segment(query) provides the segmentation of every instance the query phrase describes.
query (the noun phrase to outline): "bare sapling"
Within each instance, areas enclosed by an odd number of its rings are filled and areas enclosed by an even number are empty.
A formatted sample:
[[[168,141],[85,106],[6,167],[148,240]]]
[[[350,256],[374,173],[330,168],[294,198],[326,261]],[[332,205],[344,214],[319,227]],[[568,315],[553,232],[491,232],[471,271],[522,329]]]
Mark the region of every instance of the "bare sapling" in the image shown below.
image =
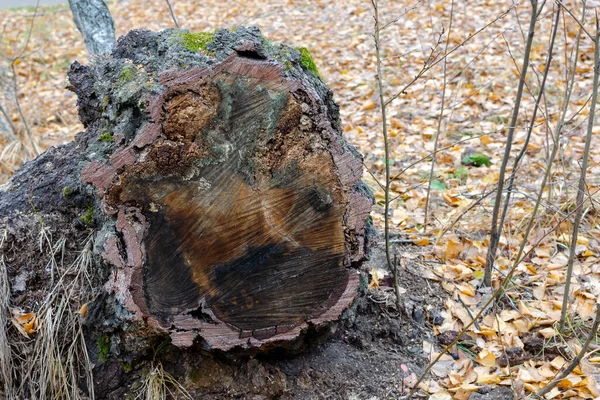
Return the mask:
[[[531,6],[531,14],[527,40],[524,55],[515,101],[507,134],[505,150],[500,168],[498,181],[492,214],[492,220],[490,230],[490,236],[483,281],[483,285],[487,287],[491,287],[494,262],[502,231],[502,227],[498,223],[500,207],[503,196],[505,175],[510,156],[514,134],[519,114],[520,108],[525,82],[530,60],[530,55],[535,32],[535,26],[538,13],[538,0],[530,0]]]
[[[581,169],[576,200],[576,210],[573,222],[573,227],[566,270],[566,276],[559,327],[559,332],[564,332],[565,324],[568,312],[569,304],[571,280],[573,273],[573,265],[576,252],[577,240],[584,209],[584,198],[587,190],[586,185],[586,178],[591,144],[595,110],[597,101],[598,87],[600,71],[599,41],[600,33],[598,18],[596,18],[596,34],[594,38],[594,70],[592,92],[585,144],[583,156],[581,163]]]

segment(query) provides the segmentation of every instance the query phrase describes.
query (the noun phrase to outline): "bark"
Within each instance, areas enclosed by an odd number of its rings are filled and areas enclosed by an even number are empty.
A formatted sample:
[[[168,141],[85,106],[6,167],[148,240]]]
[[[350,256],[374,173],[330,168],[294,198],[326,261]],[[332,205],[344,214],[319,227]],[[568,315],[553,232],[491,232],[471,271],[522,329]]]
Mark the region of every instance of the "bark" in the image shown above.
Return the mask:
[[[93,263],[90,279],[91,292],[84,323],[90,356],[95,365],[94,380],[103,394],[114,377],[114,363],[149,357],[151,345],[167,338],[178,349],[263,350],[297,343],[306,333],[335,321],[352,302],[359,283],[355,268],[366,256],[372,194],[360,180],[362,170],[361,155],[341,137],[338,107],[331,92],[296,49],[266,41],[257,28],[239,28],[235,31],[219,30],[198,48],[192,46],[200,37],[176,29],[161,32],[133,31],[120,39],[111,57],[98,58],[90,67],[75,62],[69,73],[70,89],[77,93],[80,118],[87,130],[78,134],[73,142],[49,150],[20,169],[0,191],[0,214],[5,240],[0,242],[13,304],[33,312],[45,293],[55,290],[47,256],[40,256],[38,234],[42,230],[67,242],[59,262],[67,264],[74,260],[91,234]]]
[[[114,23],[111,14],[103,0],[69,0],[70,8],[72,12],[74,21],[78,29],[84,37],[84,41],[87,49],[90,54],[102,54],[111,52],[115,44],[115,32]]]

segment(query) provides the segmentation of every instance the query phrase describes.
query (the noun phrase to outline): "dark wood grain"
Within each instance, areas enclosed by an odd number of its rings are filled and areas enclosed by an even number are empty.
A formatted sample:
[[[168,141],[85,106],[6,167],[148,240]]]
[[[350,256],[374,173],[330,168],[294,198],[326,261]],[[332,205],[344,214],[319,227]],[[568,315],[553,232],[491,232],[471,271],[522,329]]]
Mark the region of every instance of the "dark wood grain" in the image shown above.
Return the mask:
[[[204,316],[205,322],[223,323],[244,335],[265,338],[300,325],[321,315],[340,298],[348,283],[348,271],[344,265],[345,243],[343,220],[345,211],[345,196],[337,179],[332,156],[324,147],[314,150],[315,132],[300,130],[303,124],[300,100],[288,91],[295,83],[281,81],[280,74],[272,74],[273,64],[253,60],[233,59],[228,63],[230,72],[220,71],[211,76],[201,73],[177,80],[169,96],[162,104],[161,129],[164,135],[149,151],[145,161],[136,163],[123,171],[108,196],[113,207],[122,204],[140,208],[148,223],[144,244],[146,255],[143,277],[143,288],[148,310],[168,327],[174,315]]]

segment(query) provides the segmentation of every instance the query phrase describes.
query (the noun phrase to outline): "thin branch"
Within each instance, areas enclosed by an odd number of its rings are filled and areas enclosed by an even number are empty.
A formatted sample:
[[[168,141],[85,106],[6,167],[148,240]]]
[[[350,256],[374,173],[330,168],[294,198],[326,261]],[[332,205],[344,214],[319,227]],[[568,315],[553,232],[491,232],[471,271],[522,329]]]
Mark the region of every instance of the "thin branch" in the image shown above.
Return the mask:
[[[512,172],[509,178],[507,189],[506,197],[499,225],[500,229],[504,226],[510,201],[511,194],[514,187],[514,181],[519,164],[525,153],[530,140],[535,123],[537,113],[542,98],[545,92],[545,86],[553,58],[553,54],[554,46],[560,20],[560,8],[558,8],[556,14],[556,20],[553,28],[549,50],[541,83],[538,96],[535,103],[533,112],[526,136],[525,141],[521,150],[514,160],[513,165]]]
[[[29,127],[20,105],[18,93],[17,76],[15,68],[16,63],[23,55],[26,51],[30,41],[35,20],[39,7],[40,0],[37,0],[36,7],[33,15],[31,21],[26,40],[23,48],[18,56],[14,57],[11,61],[10,66],[12,73],[13,88],[15,96],[15,104],[24,126],[28,137],[32,145],[35,154],[39,156],[40,152]]]
[[[434,141],[434,153],[438,149],[443,117],[446,98],[447,80],[447,58],[444,58],[443,69],[443,82],[441,102],[440,112],[439,114],[437,128]],[[427,233],[429,204],[431,191],[431,185],[434,173],[436,161],[436,156],[432,156],[430,172],[428,182],[425,206],[424,225],[424,233]],[[449,45],[451,32],[452,32],[452,25],[454,13],[454,0],[451,3],[449,25],[444,52],[447,53]]]
[[[530,247],[528,251],[524,251],[525,247],[528,242],[528,238],[532,228],[536,220],[536,216],[541,202],[541,198],[544,190],[540,190],[535,207],[531,214],[531,217],[516,258],[511,268],[505,278],[490,298],[486,301],[477,314],[473,317],[472,321],[465,326],[458,334],[455,340],[444,348],[438,355],[426,368],[417,381],[408,395],[406,400],[410,400],[419,388],[419,384],[423,381],[429,372],[433,367],[441,358],[445,354],[456,345],[460,339],[488,308],[494,300],[505,290],[517,268],[524,259],[528,257],[537,247],[541,243],[551,234],[557,230],[564,221],[568,220],[575,211],[574,210],[561,220],[554,228],[549,230],[543,235]],[[551,169],[547,167],[542,187],[543,188],[548,177]],[[558,143],[553,148],[553,154],[555,155],[558,148]],[[599,188],[596,192],[600,191]]]
[[[560,0],[556,0],[555,2],[565,10],[573,19],[580,27],[585,34],[593,41],[595,40],[593,35],[592,35],[584,28],[583,24],[578,18],[574,16],[568,7]]]
[[[169,1],[170,0],[165,0],[168,6],[170,14],[175,24],[178,29],[180,28],[180,26],[177,19],[173,9]]]
[[[377,0],[371,0],[374,12],[375,27],[374,28],[374,43],[376,52],[377,66],[377,77],[382,119],[382,131],[384,143],[385,159],[385,186],[384,225],[385,247],[386,259],[388,268],[393,274],[395,286],[396,304],[398,310],[400,310],[400,292],[399,287],[396,283],[398,282],[398,276],[397,265],[392,264],[391,260],[389,236],[390,182],[390,173],[389,156],[390,152],[388,140],[386,105],[384,98],[383,75],[380,47],[379,11],[378,9]]]
[[[452,148],[458,144],[473,140],[479,138],[483,136],[492,134],[501,131],[500,129],[494,131],[486,132],[476,135],[463,139],[462,139],[444,147],[440,148],[436,151],[428,153],[427,155],[413,162],[404,168],[397,174],[391,179],[392,181],[396,180],[408,170],[414,166],[424,161],[442,151]]]
[[[32,145],[34,152],[36,156],[40,154],[38,147],[33,137],[30,129],[19,102],[18,88],[16,75],[15,64],[14,60],[11,64],[12,75],[15,95],[15,104],[24,126],[28,137]]]
[[[496,198],[494,202],[490,232],[490,238],[486,260],[483,284],[490,288],[492,281],[492,274],[496,253],[498,246],[502,227],[498,225],[498,221],[500,206],[502,199],[506,169],[510,155],[514,133],[517,121],[527,72],[529,64],[532,44],[535,31],[535,27],[537,11],[537,0],[531,0],[532,8],[528,36],[525,49],[523,62],[516,95],[515,103],[507,136],[505,149],[499,174]]]
[[[560,332],[563,332],[567,315],[570,292],[570,283],[572,275],[579,225],[582,218],[584,197],[586,186],[586,178],[594,121],[594,115],[597,103],[598,87],[600,72],[600,29],[598,19],[596,17],[596,35],[594,41],[595,46],[594,57],[594,71],[592,91],[592,95],[586,138],[576,201],[578,211],[575,215],[573,223],[573,230],[571,239],[569,256],[567,266],[567,271],[563,299],[559,328]]]
[[[396,23],[397,22],[409,12],[415,9],[417,6],[422,0],[417,0],[413,5],[407,8],[405,8],[405,10],[402,14],[390,21],[384,24],[384,25],[379,28],[379,32],[385,29],[389,26]]]
[[[13,64],[16,59],[17,59],[21,58],[25,52],[29,44],[30,39],[31,37],[35,19],[36,18],[39,7],[40,0],[37,0],[35,9],[33,15],[31,19],[30,27],[28,31],[28,34],[26,39],[25,44],[18,56],[13,59]]]
[[[597,304],[597,308],[596,313],[591,332],[589,334],[579,353],[577,355],[566,368],[547,385],[532,396],[535,398],[540,398],[551,391],[555,387],[559,384],[561,380],[565,379],[579,364],[584,357],[587,350],[591,342],[598,330],[600,323],[600,304]]]
[[[419,78],[442,61],[468,42],[480,33],[508,14],[512,9],[516,7],[516,4],[512,4],[511,7],[502,13],[493,20],[485,25],[474,33],[469,35],[470,36],[454,47],[442,57],[437,59],[430,64],[426,64],[424,68],[408,83],[399,91],[389,99],[385,102],[385,106],[389,104],[401,95],[405,93],[407,89],[411,87]]]
[[[0,103],[0,112],[3,114],[4,118],[8,123],[12,131],[12,133],[10,132],[6,132],[8,133],[7,135],[11,141],[13,141],[17,140],[17,130],[9,115],[7,113],[3,106]]]

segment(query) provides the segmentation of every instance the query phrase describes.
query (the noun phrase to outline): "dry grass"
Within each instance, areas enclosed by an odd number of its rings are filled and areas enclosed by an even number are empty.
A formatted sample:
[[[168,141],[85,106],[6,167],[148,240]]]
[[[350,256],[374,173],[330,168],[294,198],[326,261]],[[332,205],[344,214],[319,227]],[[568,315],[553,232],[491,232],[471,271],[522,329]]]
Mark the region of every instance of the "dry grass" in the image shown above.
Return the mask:
[[[8,330],[5,323],[0,330],[0,370],[3,382],[4,398],[9,399],[31,398],[36,400],[55,399],[87,399],[94,398],[92,374],[92,364],[89,359],[82,326],[82,316],[79,312],[82,305],[88,301],[91,292],[90,271],[92,264],[91,238],[84,243],[83,249],[73,263],[67,266],[63,265],[65,246],[64,238],[54,242],[43,224],[39,234],[40,252],[47,258],[52,277],[46,296],[36,310],[32,310],[38,319],[37,331],[24,335],[14,329]],[[5,261],[0,258],[0,312],[6,322],[9,318],[7,310],[11,309]]]
[[[163,368],[162,364],[159,362],[154,364],[142,381],[142,385],[136,398],[136,400],[166,400],[167,398],[192,400],[191,396],[184,387],[167,372]]]

